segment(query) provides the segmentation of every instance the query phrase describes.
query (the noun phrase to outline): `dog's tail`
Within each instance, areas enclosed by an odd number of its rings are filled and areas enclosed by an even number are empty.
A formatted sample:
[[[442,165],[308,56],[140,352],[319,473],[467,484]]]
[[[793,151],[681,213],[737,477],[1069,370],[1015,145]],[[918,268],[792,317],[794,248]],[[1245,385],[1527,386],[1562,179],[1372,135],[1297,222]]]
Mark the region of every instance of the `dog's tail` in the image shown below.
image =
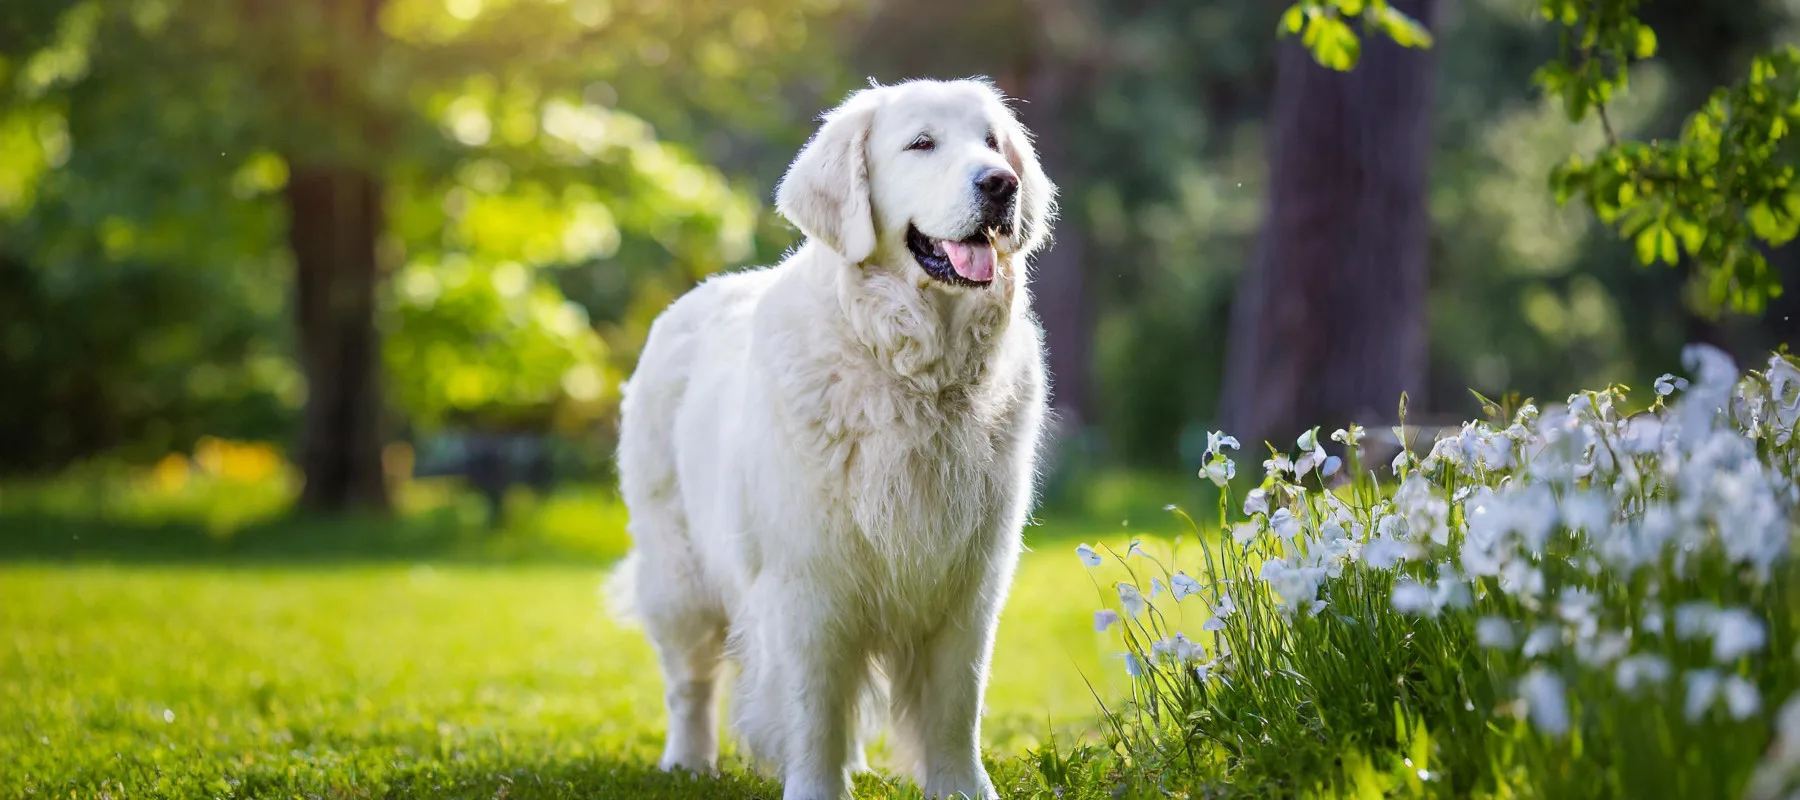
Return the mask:
[[[640,554],[634,549],[611,570],[600,588],[600,599],[603,610],[622,627],[637,627],[639,621],[636,600]]]

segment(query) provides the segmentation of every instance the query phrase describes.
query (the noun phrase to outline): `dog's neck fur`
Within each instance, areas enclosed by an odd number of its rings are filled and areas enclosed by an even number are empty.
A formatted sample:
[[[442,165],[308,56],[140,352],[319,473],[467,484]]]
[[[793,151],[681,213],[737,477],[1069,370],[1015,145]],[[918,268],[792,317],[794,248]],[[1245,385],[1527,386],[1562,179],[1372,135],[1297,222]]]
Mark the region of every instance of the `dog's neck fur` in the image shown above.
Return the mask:
[[[991,286],[981,289],[943,286],[911,266],[895,266],[894,262],[910,256],[879,254],[867,264],[852,264],[830,249],[810,241],[796,257],[811,274],[809,280],[834,291],[842,322],[863,347],[870,362],[905,389],[930,395],[970,390],[982,382],[993,351],[1001,345],[1023,296],[1014,264],[1004,256]]]

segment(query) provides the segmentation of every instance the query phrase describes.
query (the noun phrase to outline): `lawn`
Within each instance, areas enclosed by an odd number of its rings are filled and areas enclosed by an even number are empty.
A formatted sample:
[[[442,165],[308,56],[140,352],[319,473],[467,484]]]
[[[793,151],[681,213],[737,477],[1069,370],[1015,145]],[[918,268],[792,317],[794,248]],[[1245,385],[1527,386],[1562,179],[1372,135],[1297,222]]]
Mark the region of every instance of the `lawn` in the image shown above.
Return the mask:
[[[455,500],[420,498],[399,523],[332,526],[280,522],[227,533],[127,504],[114,516],[75,518],[51,496],[23,502],[15,489],[0,524],[0,797],[778,797],[777,785],[752,776],[736,761],[717,782],[665,776],[653,770],[662,728],[659,678],[644,636],[609,619],[598,601],[605,563],[623,543],[619,516],[600,493],[565,495],[527,509],[506,531],[490,532],[458,524]],[[1073,734],[1092,728],[1098,711],[1088,681],[1109,698],[1125,691],[1117,644],[1092,629],[1098,594],[1066,541],[1034,533],[1044,549],[1026,555],[1002,624],[984,728],[997,780],[1012,788],[1030,777],[1019,757],[1054,729]],[[864,778],[859,797],[908,796],[900,783]]]

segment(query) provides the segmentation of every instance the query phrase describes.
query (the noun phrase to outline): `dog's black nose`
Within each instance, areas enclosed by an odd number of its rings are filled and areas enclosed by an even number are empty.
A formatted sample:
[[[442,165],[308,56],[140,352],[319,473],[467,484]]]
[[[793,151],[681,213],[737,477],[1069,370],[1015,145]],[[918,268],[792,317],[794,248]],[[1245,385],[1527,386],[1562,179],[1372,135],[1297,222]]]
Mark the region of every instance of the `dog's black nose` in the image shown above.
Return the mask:
[[[1002,207],[1015,196],[1020,182],[1014,173],[1006,169],[992,168],[979,175],[976,180],[976,185],[981,194],[990,203]]]

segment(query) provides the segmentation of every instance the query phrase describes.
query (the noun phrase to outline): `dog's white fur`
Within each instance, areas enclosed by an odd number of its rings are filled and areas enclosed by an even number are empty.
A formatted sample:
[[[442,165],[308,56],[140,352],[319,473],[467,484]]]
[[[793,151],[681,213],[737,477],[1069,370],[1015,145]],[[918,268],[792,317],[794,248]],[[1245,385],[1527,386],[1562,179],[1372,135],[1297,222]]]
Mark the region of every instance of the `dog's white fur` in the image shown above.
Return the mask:
[[[740,667],[732,702],[732,727],[754,758],[784,779],[786,799],[831,800],[848,796],[849,774],[864,767],[862,742],[885,694],[897,751],[928,796],[995,797],[979,753],[980,710],[996,623],[1011,581],[1030,499],[1046,386],[1040,331],[1028,308],[1025,261],[1044,242],[1053,212],[1053,188],[1038,164],[1027,133],[988,83],[916,81],[857,92],[829,114],[779,186],[776,206],[809,240],[777,267],[714,277],[680,298],[657,318],[623,400],[618,469],[636,549],[626,564],[631,603],[654,642],[665,678],[668,731],[661,767],[713,771],[718,752],[715,688],[726,655]],[[985,286],[951,285],[929,277],[905,246],[909,223],[928,236],[957,240],[979,232],[975,174],[997,168],[1013,171],[1020,183],[1012,232],[996,237],[996,276]],[[922,131],[937,143],[928,153],[907,148]]]

